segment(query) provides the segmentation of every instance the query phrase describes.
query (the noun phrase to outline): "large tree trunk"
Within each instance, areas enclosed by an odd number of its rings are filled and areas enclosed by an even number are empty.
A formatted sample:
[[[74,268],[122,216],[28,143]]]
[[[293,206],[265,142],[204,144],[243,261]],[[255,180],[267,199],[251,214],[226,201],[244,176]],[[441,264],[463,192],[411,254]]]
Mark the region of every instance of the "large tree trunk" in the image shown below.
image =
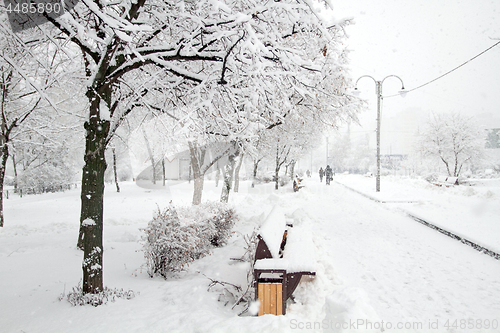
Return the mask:
[[[458,153],[455,152],[455,158],[454,173],[454,177],[458,177],[460,172],[459,170],[461,169],[461,165],[459,165],[459,158]]]
[[[113,166],[114,176],[117,192],[120,192],[120,189],[118,181],[117,170],[116,155],[115,148],[112,149],[113,157]]]
[[[83,168],[82,180],[80,229],[81,235],[79,242],[84,252],[84,259],[82,264],[83,274],[83,293],[98,293],[103,291],[102,262],[103,254],[102,236],[103,230],[103,204],[104,182],[104,174],[106,169],[105,152],[105,143],[109,128],[109,121],[98,121],[93,118],[90,121],[85,123],[86,135],[86,145],[85,164]]]
[[[195,177],[194,180],[194,189],[192,205],[197,205],[201,204],[201,200],[204,186],[204,176],[202,175],[198,176],[200,177]]]
[[[452,176],[449,166],[448,162],[441,156],[442,157],[440,157],[443,162],[446,166],[446,171],[447,169],[448,176]]]
[[[165,164],[165,160],[163,157],[162,162],[162,186],[165,186],[166,184],[166,177]]]
[[[202,164],[204,159],[204,153],[201,154],[202,158],[199,158],[198,153],[198,148],[196,143],[190,142],[187,144],[189,145],[191,164],[193,172],[194,178],[194,190],[192,204],[197,205],[201,204],[201,201],[204,184],[204,176],[201,171]]]
[[[0,137],[0,147],[2,156],[0,168],[0,227],[4,226],[3,196],[4,182],[6,170],[6,166],[9,154],[7,142],[8,142],[8,134],[7,127],[5,121],[6,120],[4,106],[6,98],[7,93],[7,89],[4,83],[5,78],[2,75],[2,81],[0,85],[1,92],[0,111],[1,120]]]
[[[85,163],[82,174],[81,203],[80,230],[80,235],[78,241],[78,247],[83,249],[84,253],[82,265],[83,275],[83,293],[86,294],[90,293],[95,294],[103,291],[103,268],[102,264],[103,252],[103,210],[104,176],[107,165],[105,159],[106,140],[110,129],[110,121],[100,119],[100,106],[101,98],[97,96],[92,88],[88,89],[87,96],[90,102],[89,119],[84,125],[86,132],[86,141],[84,161]],[[107,98],[106,103],[110,105],[111,94],[108,89],[106,96]]]
[[[255,186],[256,179],[258,167],[259,162],[260,164],[261,159],[257,159],[259,160],[254,160],[253,173],[252,183],[251,187],[254,188]]]
[[[279,171],[281,166],[280,162],[279,153],[279,146],[277,146],[276,153],[276,157],[275,174],[275,190],[278,190],[279,186]]]
[[[296,161],[292,160],[290,164],[290,178],[292,182],[294,180],[295,172],[295,167]]]
[[[240,154],[238,163],[236,166],[235,172],[234,175],[234,190],[232,190],[236,193],[238,193],[239,189],[239,174],[243,160],[244,154]]]
[[[228,163],[224,166],[223,177],[223,183],[220,201],[221,202],[227,203],[229,199],[229,195],[231,188],[233,178],[235,162],[235,159],[237,155],[233,154],[231,154],[228,158]]]
[[[188,182],[190,185],[192,178],[192,164],[190,159],[190,162],[188,170]]]
[[[233,147],[229,152],[227,164],[224,166],[223,177],[223,183],[220,201],[221,202],[227,203],[229,199],[229,194],[231,189],[234,173],[236,159],[239,154],[239,148],[236,142],[232,142]]]
[[[145,131],[143,127],[142,129],[143,135],[146,143],[147,149],[151,163],[152,167],[152,183],[155,184],[156,184],[156,167],[153,152]]]
[[[221,172],[220,171],[219,162],[217,162],[216,167],[215,182],[215,186],[218,187]]]
[[[15,154],[13,154],[12,157],[13,166],[14,174],[14,193],[17,193],[18,187],[18,176],[16,162],[15,158]]]
[[[6,167],[7,162],[9,154],[8,147],[6,140],[3,140],[1,150],[2,156],[0,168],[0,227],[4,227],[3,195],[4,186],[4,182]]]

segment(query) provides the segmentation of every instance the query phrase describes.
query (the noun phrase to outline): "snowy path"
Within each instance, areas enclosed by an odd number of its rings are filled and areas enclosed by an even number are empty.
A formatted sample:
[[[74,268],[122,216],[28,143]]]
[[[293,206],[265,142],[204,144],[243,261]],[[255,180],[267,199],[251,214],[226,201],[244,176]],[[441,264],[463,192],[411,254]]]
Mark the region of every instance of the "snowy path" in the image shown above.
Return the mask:
[[[373,177],[366,177],[359,175],[338,175],[334,180],[377,201],[385,202],[391,206],[400,208],[414,216],[430,222],[435,225],[480,245],[496,253],[500,253],[500,179],[469,180],[477,186],[468,186],[464,185],[449,187],[440,187],[433,185],[422,179],[414,178],[386,177],[382,179],[383,186],[381,192],[375,192]]]
[[[455,320],[500,320],[500,262],[415,222],[399,213],[350,191],[337,184],[329,186],[312,181],[308,186],[310,193],[306,198],[305,209],[318,228],[317,235],[325,238],[327,254],[338,274],[345,280],[344,284],[363,289],[369,296],[371,305],[376,311],[381,320],[393,322],[422,322],[424,329],[430,320],[438,320],[442,331],[447,320],[451,323]]]

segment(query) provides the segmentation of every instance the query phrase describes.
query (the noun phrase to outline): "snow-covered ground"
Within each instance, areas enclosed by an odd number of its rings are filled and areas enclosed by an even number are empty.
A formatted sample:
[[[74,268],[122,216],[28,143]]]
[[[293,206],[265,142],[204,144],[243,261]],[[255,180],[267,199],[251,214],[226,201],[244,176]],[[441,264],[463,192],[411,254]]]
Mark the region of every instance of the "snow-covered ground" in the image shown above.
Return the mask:
[[[469,180],[474,186],[460,186],[440,187],[432,184],[422,179],[417,179],[394,177],[383,177],[381,183],[381,192],[375,192],[375,178],[356,175],[339,175],[334,179],[339,183],[343,184],[379,201],[386,202],[385,206],[401,209],[445,229],[470,240],[495,252],[500,254],[500,179],[493,179]]]
[[[241,186],[240,193],[231,193],[230,200],[241,216],[228,245],[195,262],[184,272],[171,279],[150,278],[142,267],[144,261],[140,243],[142,231],[158,206],[165,207],[171,199],[174,204],[190,204],[192,184],[180,183],[165,189],[142,189],[133,183],[122,183],[122,193],[116,193],[111,185],[106,187],[104,231],[104,285],[134,291],[136,296],[130,300],[118,300],[95,308],[90,306],[74,307],[58,297],[68,292],[80,282],[82,253],[75,249],[79,217],[79,191],[5,199],[5,227],[0,230],[0,332],[240,332],[351,331],[355,332],[392,330],[442,332],[477,331],[500,332],[500,262],[422,225],[407,217],[400,209],[410,210],[437,223],[442,223],[498,249],[500,192],[498,187],[448,188],[432,188],[418,180],[382,178],[382,194],[398,200],[412,198],[416,203],[378,203],[360,195],[335,182],[328,186],[311,177],[304,189],[294,194],[289,186],[274,192],[272,184],[260,185],[252,190],[247,182]],[[286,316],[240,317],[241,307],[232,308],[219,301],[221,287],[208,288],[211,279],[240,284],[245,283],[248,266],[230,259],[243,255],[243,236],[260,225],[275,204],[279,206],[292,218],[311,229],[319,266],[316,278],[299,286],[295,293],[296,303],[289,306]],[[336,180],[370,194],[369,184],[375,179],[352,176],[337,176]],[[212,182],[206,181],[203,200],[217,200],[221,191]],[[495,329],[484,330],[487,325]]]

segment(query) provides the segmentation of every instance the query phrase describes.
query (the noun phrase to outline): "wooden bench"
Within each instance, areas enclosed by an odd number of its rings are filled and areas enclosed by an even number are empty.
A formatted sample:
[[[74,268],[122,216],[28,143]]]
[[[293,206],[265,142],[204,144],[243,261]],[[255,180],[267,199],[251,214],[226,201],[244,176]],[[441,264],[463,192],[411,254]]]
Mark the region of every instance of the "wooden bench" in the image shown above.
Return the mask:
[[[279,315],[286,314],[286,302],[292,295],[304,275],[314,276],[316,272],[315,250],[311,234],[305,226],[297,225],[287,222],[283,213],[278,207],[274,207],[262,226],[258,237],[259,241],[256,250],[254,268],[255,298],[260,301],[259,315],[270,314]]]
[[[443,176],[439,176],[437,180],[431,183],[434,185],[438,186],[442,186],[449,187],[455,185],[459,185],[458,178],[459,177]]]

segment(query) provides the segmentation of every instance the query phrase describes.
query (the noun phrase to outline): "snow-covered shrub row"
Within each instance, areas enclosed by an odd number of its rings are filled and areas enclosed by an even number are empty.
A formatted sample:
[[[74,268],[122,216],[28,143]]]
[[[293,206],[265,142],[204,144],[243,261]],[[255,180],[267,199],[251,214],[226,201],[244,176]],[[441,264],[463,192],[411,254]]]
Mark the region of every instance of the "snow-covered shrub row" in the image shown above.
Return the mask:
[[[176,208],[171,206],[163,211],[158,211],[150,222],[145,230],[146,234],[143,239],[145,242],[143,248],[146,261],[147,270],[150,276],[160,275],[166,278],[168,273],[182,270],[185,265],[194,260],[196,256],[200,257],[204,254],[200,250],[200,246],[201,238],[197,236],[196,226],[182,226]]]
[[[436,182],[439,176],[437,173],[431,173],[427,175],[423,178],[428,182],[431,183]]]
[[[17,188],[22,190],[24,194],[37,194],[51,192],[57,192],[66,190],[73,179],[74,173],[72,169],[63,163],[47,163],[35,168],[29,169],[21,174],[17,179]]]
[[[200,213],[204,213],[208,215],[205,220],[209,227],[209,239],[212,246],[219,247],[226,245],[228,240],[232,234],[232,229],[236,219],[235,211],[226,204],[218,202],[211,202],[196,206],[198,207]],[[191,207],[186,212],[194,212],[195,210]]]
[[[213,247],[219,247],[225,245],[232,233],[231,230],[236,220],[236,215],[233,209],[225,204],[217,202],[211,202],[195,206],[183,207],[175,207],[171,205],[163,211],[158,210],[153,218],[144,230],[145,234],[143,238],[144,243],[143,247],[148,274],[152,277],[158,275],[167,278],[171,272],[178,272],[185,268],[189,263],[208,254]]]
[[[129,300],[135,297],[135,293],[131,290],[125,291],[122,289],[110,289],[105,286],[104,291],[97,294],[84,294],[81,285],[76,286],[78,287],[73,287],[72,291],[67,294],[67,299],[70,304],[74,306],[80,305],[81,306],[88,304],[96,307],[100,305],[105,304],[109,301],[114,302],[118,298],[126,299]],[[61,301],[64,297],[63,293],[59,298]]]
[[[266,172],[268,173],[257,174],[254,180],[254,184],[259,184],[266,183],[275,182],[276,178],[274,172]],[[280,174],[278,178],[279,184],[279,185],[283,187],[283,186],[287,185],[290,180],[290,176],[284,174]]]

